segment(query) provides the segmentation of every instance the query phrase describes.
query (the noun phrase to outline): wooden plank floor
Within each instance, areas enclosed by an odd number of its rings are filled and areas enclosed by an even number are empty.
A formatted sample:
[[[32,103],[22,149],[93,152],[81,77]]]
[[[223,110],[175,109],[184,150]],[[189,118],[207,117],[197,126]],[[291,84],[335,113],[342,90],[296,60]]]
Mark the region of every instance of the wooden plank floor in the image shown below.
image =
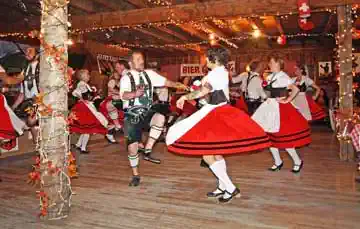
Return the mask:
[[[183,157],[167,153],[164,145],[158,144],[156,156],[163,158],[163,164],[157,165],[141,161],[142,184],[135,188],[127,186],[131,174],[123,144],[110,146],[103,138],[93,137],[89,144],[90,155],[81,155],[81,177],[73,182],[73,188],[76,194],[73,198],[72,214],[63,221],[40,222],[36,217],[38,204],[34,189],[25,183],[27,173],[33,160],[31,154],[0,159],[0,174],[4,181],[0,185],[0,228],[5,229],[58,229],[62,228],[81,229],[114,229],[118,228],[131,229],[139,228],[154,229],[183,229],[204,228],[208,229],[247,228],[295,228],[303,229],[310,228],[360,228],[360,185],[354,183],[354,178],[357,174],[355,170],[355,163],[340,162],[337,157],[338,143],[327,127],[313,127],[313,144],[309,147],[299,150],[305,162],[301,175],[295,175],[290,172],[291,162],[285,153],[281,153],[286,164],[281,172],[272,173],[265,169],[273,163],[269,151],[253,154],[227,157],[229,173],[242,192],[242,197],[233,201],[229,204],[221,205],[205,197],[205,193],[215,187],[215,180],[208,170],[199,167],[200,158]]]

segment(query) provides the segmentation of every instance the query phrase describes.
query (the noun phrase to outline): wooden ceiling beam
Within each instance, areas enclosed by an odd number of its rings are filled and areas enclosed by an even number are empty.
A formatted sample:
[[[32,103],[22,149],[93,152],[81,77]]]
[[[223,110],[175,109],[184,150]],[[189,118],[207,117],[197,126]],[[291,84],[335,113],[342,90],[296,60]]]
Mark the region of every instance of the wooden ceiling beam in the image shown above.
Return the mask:
[[[92,40],[87,40],[84,45],[84,48],[93,54],[103,54],[113,56],[127,56],[130,50],[125,48],[117,48],[113,46],[106,45]]]
[[[147,8],[148,6],[147,2],[148,3],[146,0],[124,0],[137,8]]]
[[[175,39],[169,38],[160,34],[160,33],[155,32],[151,31],[148,29],[133,29],[140,32],[146,35],[151,36],[170,44],[174,44],[176,41]],[[188,50],[187,48],[181,47],[170,47],[173,49],[177,49],[181,51],[187,52]],[[196,48],[189,47],[189,49],[196,51],[200,51],[200,47],[194,47]],[[169,49],[169,47],[164,48],[167,49]]]
[[[187,37],[182,34],[179,33],[165,27],[155,26],[153,27],[156,28],[158,30],[171,35],[183,41],[187,41],[188,39]]]
[[[74,1],[71,1],[70,5],[78,9],[79,9],[88,13],[93,13],[97,11],[96,7],[92,1],[88,0],[78,0]]]
[[[102,5],[105,6],[105,7],[115,11],[116,10],[123,10],[123,9],[120,5],[119,3],[115,3],[111,1],[105,0],[92,0],[92,1]],[[71,3],[76,1],[78,0],[73,0],[75,1],[71,1]]]
[[[284,34],[284,32],[281,22],[280,18],[276,16],[274,16],[274,19],[276,23],[276,26],[280,34],[280,35]]]
[[[125,11],[120,11],[103,13],[99,13],[87,16],[72,16],[73,29],[86,29],[94,27],[104,27],[119,26],[135,24],[146,24],[150,22],[161,22],[168,21],[169,15],[172,14],[176,16],[176,19],[184,21],[199,20],[205,17],[214,17],[223,18],[240,15],[243,16],[248,16],[254,14],[258,14],[259,12],[269,14],[286,13],[297,10],[297,0],[270,1],[266,4],[262,1],[234,0],[225,0],[221,1],[201,2],[176,5],[169,7],[159,7],[140,9]],[[360,3],[360,0],[311,0],[311,7],[315,9],[319,8],[336,6],[338,5]],[[233,7],[236,5],[240,5],[243,7]]]

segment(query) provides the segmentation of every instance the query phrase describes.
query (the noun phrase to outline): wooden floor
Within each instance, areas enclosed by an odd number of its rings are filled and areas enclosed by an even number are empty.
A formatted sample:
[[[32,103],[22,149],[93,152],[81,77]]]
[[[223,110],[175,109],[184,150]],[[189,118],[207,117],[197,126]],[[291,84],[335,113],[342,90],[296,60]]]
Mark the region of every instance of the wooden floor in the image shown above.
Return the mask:
[[[25,183],[27,173],[33,160],[31,154],[0,159],[0,176],[4,179],[0,186],[0,229],[7,229],[46,229],[93,229],[138,228],[155,229],[159,228],[186,229],[201,228],[208,229],[217,228],[222,229],[265,228],[274,229],[296,228],[300,229],[311,228],[337,228],[341,229],[360,228],[360,185],[353,182],[357,174],[354,163],[340,162],[337,157],[337,142],[327,127],[313,127],[313,142],[311,146],[300,150],[301,155],[305,162],[301,175],[294,175],[290,171],[292,164],[286,154],[282,153],[285,165],[282,171],[274,173],[265,170],[273,163],[269,151],[248,155],[227,157],[229,173],[242,192],[242,197],[225,205],[221,205],[205,197],[205,193],[215,188],[215,181],[209,170],[199,167],[200,158],[181,157],[166,152],[165,146],[158,143],[156,155],[163,160],[163,164],[157,165],[141,161],[142,185],[135,188],[127,186],[131,174],[123,144],[110,146],[103,138],[93,137],[89,145],[90,155],[81,155],[81,177],[73,182],[73,188],[76,194],[73,198],[72,214],[63,221],[40,222],[36,217],[38,210],[38,202],[35,194],[36,190]]]

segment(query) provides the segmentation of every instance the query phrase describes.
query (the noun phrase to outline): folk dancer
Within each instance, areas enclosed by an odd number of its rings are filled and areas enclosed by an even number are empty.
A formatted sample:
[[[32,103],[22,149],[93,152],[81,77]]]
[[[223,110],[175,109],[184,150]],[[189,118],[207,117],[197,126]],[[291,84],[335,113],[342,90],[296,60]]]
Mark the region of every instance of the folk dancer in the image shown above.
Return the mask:
[[[212,48],[207,51],[207,65],[211,70],[202,80],[202,84],[200,89],[181,97],[177,102],[179,109],[184,106],[185,101],[200,98],[206,95],[210,94],[209,102],[192,115],[185,119],[175,124],[170,128],[166,137],[166,143],[169,151],[184,155],[201,155],[206,162],[217,179],[218,185],[215,191],[207,193],[207,197],[219,197],[219,202],[224,203],[230,201],[232,198],[240,195],[240,190],[236,187],[228,176],[226,163],[223,155],[249,152],[265,148],[270,146],[269,138],[259,125],[254,122],[244,111],[233,107],[228,104],[229,98],[229,74],[225,67],[227,65],[229,54],[225,48]]]
[[[123,122],[124,117],[124,113],[122,110],[122,101],[121,101],[119,93],[120,89],[120,80],[121,76],[118,72],[114,72],[108,83],[108,95],[105,99],[105,100],[101,102],[99,110],[108,120],[109,122],[109,133],[107,138],[110,143],[116,143],[116,141],[114,137],[115,132],[121,130]]]
[[[315,102],[319,95],[321,90],[308,75],[306,69],[298,64],[295,67],[295,76],[293,79],[294,84],[298,87],[300,91],[299,91],[298,95],[294,98],[293,103],[298,109],[305,119],[309,121],[314,120],[323,120],[326,116],[324,109]],[[306,92],[309,87],[315,88],[315,94],[312,96],[306,94]]]
[[[90,79],[90,76],[88,70],[78,70],[77,75],[80,81],[78,83],[75,90],[72,93],[78,100],[71,110],[71,114],[72,114],[76,117],[71,125],[70,123],[70,133],[79,133],[80,135],[76,147],[80,152],[84,154],[88,154],[87,147],[88,142],[90,138],[90,134],[101,134],[106,135],[108,132],[107,128],[108,122],[106,118],[99,112],[96,109],[91,99],[94,89],[90,87],[88,83]]]
[[[170,81],[165,78],[154,71],[144,69],[144,57],[142,53],[135,50],[129,57],[129,62],[131,69],[127,74],[122,77],[120,81],[120,96],[123,101],[123,106],[125,113],[124,125],[125,135],[127,142],[127,148],[129,153],[128,157],[133,174],[133,176],[129,186],[138,186],[140,183],[140,177],[138,168],[139,162],[139,143],[141,142],[143,129],[147,129],[150,126],[149,136],[147,140],[143,151],[144,155],[144,160],[159,164],[161,161],[151,156],[152,149],[162,132],[164,127],[165,119],[164,115],[150,109],[152,102],[152,98],[154,87],[168,87],[184,89],[187,87],[182,84]]]
[[[25,119],[27,125],[30,129],[32,137],[34,143],[36,143],[37,129],[36,130],[37,122],[37,118],[35,114],[32,114],[27,111],[29,108],[33,107],[34,101],[36,97],[39,93],[39,84],[40,64],[38,60],[39,56],[35,47],[29,47],[26,51],[26,57],[29,62],[24,73],[24,80],[21,85],[20,93],[12,106],[12,108],[19,117]]]
[[[299,90],[286,73],[282,71],[284,68],[284,62],[278,54],[272,54],[269,59],[269,66],[272,73],[267,80],[266,90],[270,91],[270,97],[263,103],[260,106],[252,116],[252,119],[256,121],[269,135],[272,145],[270,148],[274,161],[274,165],[268,170],[275,171],[280,170],[283,166],[283,162],[280,157],[279,148],[285,149],[291,157],[293,161],[293,166],[292,173],[299,173],[303,166],[303,162],[298,155],[295,148],[304,146],[310,144],[311,140],[310,135],[310,129],[307,121],[301,114],[292,104],[291,102],[297,94]],[[287,90],[291,90],[289,95]]]

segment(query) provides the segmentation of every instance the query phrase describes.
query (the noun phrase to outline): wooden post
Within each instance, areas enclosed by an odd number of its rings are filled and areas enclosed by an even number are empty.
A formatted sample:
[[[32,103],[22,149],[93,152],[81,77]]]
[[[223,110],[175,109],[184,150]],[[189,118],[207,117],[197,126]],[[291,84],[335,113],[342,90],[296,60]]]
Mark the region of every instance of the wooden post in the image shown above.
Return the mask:
[[[42,216],[46,219],[52,220],[64,218],[68,216],[70,208],[71,192],[70,180],[67,174],[67,170],[69,151],[69,134],[67,125],[68,109],[68,101],[67,67],[68,55],[67,51],[68,31],[68,0],[42,0],[41,34],[40,35],[41,46],[40,69],[40,90],[42,96],[38,96],[43,103],[40,102],[38,114],[40,129],[38,137],[38,150],[40,154],[41,166],[40,164],[42,189],[41,193],[43,196],[41,200]]]
[[[352,22],[351,5],[346,5],[342,6],[338,6],[337,10],[338,18],[338,36],[339,54],[340,76],[340,98],[339,98],[341,118],[340,123],[340,133],[343,133],[344,129],[345,129],[347,120],[351,119],[353,114],[353,99],[352,86],[353,82],[352,67]],[[340,140],[340,160],[353,160],[355,157],[353,148],[351,143],[347,140]]]

